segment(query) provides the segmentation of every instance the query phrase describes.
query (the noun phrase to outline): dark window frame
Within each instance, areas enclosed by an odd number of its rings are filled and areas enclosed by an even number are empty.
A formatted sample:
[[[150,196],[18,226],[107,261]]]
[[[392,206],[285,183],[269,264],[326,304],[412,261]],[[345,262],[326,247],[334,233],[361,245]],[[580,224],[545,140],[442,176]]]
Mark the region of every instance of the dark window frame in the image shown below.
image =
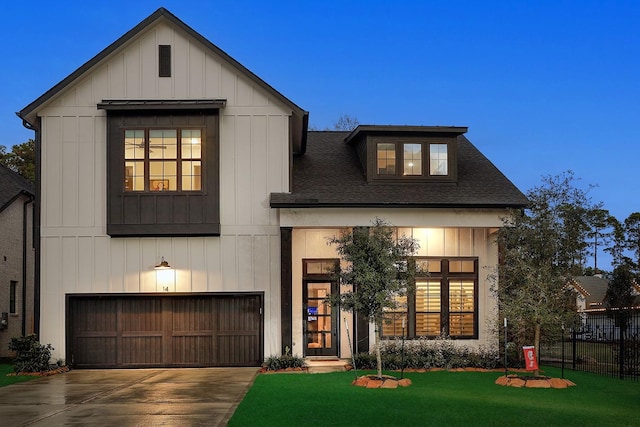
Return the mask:
[[[14,280],[10,281],[9,300],[9,313],[13,315],[18,314],[17,309],[17,292],[18,282]]]
[[[219,108],[189,109],[181,104],[171,105],[161,108],[154,104],[145,110],[145,105],[138,105],[136,109],[125,103],[111,105],[104,103],[107,114],[107,232],[111,237],[178,236],[220,236],[219,123]],[[172,128],[203,128],[201,163],[201,191],[170,191],[166,192],[140,191],[125,191],[124,179],[125,173],[124,130],[136,128]]]
[[[123,179],[123,191],[128,192],[139,193],[143,192],[157,194],[150,187],[151,176],[150,165],[155,162],[175,162],[176,166],[176,170],[177,190],[164,190],[159,194],[204,192],[203,184],[206,183],[206,179],[202,176],[206,174],[206,168],[203,168],[203,159],[206,155],[206,146],[202,142],[206,140],[206,127],[202,126],[146,126],[134,126],[122,129],[123,135],[123,141],[126,137],[126,131],[133,130],[140,130],[144,131],[144,158],[140,159],[130,159],[124,158],[125,166],[125,171],[127,162],[144,162],[144,190],[127,190],[125,180]],[[150,146],[150,131],[155,130],[175,130],[177,143],[176,148],[176,157],[171,159],[151,158],[149,152],[153,150]],[[201,153],[200,157],[196,159],[182,157],[182,136],[181,132],[187,130],[198,130],[201,132]],[[199,190],[186,190],[182,189],[182,180],[185,176],[182,172],[183,162],[194,160],[200,161],[201,164],[200,173],[201,182]],[[123,178],[126,179],[126,172]]]
[[[434,338],[443,335],[448,336],[453,339],[478,339],[478,333],[479,309],[478,304],[479,278],[478,257],[414,257],[413,262],[420,260],[440,260],[441,271],[432,273],[416,273],[415,281],[425,280],[440,281],[440,310],[436,312],[422,311],[418,312],[416,306],[416,290],[414,285],[412,290],[407,296],[407,305],[406,310],[399,309],[387,312],[385,317],[391,321],[382,325],[382,338],[396,338],[402,336],[399,324],[404,316],[406,320],[405,337],[411,339],[416,339],[421,337]],[[451,280],[473,280],[473,311],[453,311],[449,300]],[[416,332],[417,320],[415,316],[420,313],[440,313],[440,333],[424,335]],[[473,332],[469,334],[450,335],[450,321],[452,313],[473,314]],[[473,272],[451,272],[450,265],[451,261],[473,261]],[[394,333],[385,333],[385,327]]]
[[[456,145],[456,138],[436,137],[404,137],[382,136],[380,137],[368,137],[368,152],[370,152],[367,169],[372,172],[368,174],[370,181],[377,182],[454,182],[457,178],[457,171],[456,164],[457,160]],[[417,175],[404,175],[404,144],[419,144],[421,147],[421,174]],[[430,169],[430,147],[434,144],[443,144],[447,146],[447,175],[432,175]],[[395,150],[395,174],[383,174],[379,173],[377,165],[378,157],[378,144],[394,144]]]
[[[158,45],[158,61],[159,67],[158,69],[159,77],[171,77],[171,66],[172,64],[171,45]]]

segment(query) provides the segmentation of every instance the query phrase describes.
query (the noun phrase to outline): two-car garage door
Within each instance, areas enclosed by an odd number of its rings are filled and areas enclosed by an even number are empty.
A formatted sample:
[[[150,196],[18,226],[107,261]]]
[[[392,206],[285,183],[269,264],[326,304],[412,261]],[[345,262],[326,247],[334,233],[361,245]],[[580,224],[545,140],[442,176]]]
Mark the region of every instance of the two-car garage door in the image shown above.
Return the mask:
[[[193,367],[214,366],[259,366],[263,358],[263,324],[262,317],[263,297],[262,293],[238,294],[165,294],[69,295],[67,299],[67,360],[73,367],[81,368]]]

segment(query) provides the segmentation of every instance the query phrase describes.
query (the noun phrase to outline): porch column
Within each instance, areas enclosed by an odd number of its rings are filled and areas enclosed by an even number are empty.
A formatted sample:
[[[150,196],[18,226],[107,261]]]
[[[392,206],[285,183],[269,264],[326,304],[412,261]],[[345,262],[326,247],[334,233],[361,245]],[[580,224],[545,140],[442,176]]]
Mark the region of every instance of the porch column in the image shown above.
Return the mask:
[[[280,291],[281,297],[281,341],[282,345],[281,352],[284,356],[287,346],[291,352],[293,348],[292,333],[292,227],[280,227],[281,243],[281,287]]]

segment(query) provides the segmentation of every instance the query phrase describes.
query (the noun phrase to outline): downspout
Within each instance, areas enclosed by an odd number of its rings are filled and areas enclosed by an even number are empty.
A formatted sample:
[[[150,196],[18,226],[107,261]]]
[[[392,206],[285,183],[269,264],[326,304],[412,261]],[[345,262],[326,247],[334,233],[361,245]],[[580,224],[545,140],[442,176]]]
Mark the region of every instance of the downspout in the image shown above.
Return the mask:
[[[16,113],[22,120],[24,127],[35,132],[35,175],[36,179],[35,186],[35,195],[33,209],[33,228],[32,235],[34,252],[34,296],[33,305],[34,327],[34,333],[39,340],[40,338],[40,308],[41,302],[40,275],[41,271],[40,262],[40,249],[41,245],[40,240],[40,225],[41,221],[40,217],[41,183],[41,119],[38,115],[35,120],[35,124],[28,121],[19,113]]]
[[[28,256],[27,258],[28,251],[27,247],[28,247],[27,239],[28,235],[28,205],[34,202],[34,196],[30,194],[26,194],[28,198],[23,204],[23,240],[22,263],[22,333],[22,337],[26,336],[27,306],[27,280]]]

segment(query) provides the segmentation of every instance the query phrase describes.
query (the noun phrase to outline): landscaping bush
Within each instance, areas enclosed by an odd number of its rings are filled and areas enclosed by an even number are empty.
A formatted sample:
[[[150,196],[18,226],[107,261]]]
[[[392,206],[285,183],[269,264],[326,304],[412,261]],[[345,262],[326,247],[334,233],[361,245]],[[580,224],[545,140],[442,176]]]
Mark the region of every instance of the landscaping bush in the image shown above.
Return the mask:
[[[403,368],[418,369],[426,369],[439,368],[448,369],[472,367],[478,368],[491,369],[502,367],[502,361],[498,351],[485,346],[471,347],[460,345],[452,340],[444,338],[428,339],[408,340],[404,342],[404,348],[401,340],[389,340],[381,342],[381,352],[383,368],[387,370],[399,370]],[[367,353],[359,353],[354,356],[356,367],[360,369],[375,369],[376,364],[375,355]]]
[[[16,356],[13,362],[13,368],[16,373],[21,372],[45,372],[49,370],[50,366],[49,362],[51,357],[51,352],[54,348],[50,344],[42,345],[37,339],[35,335],[30,335],[23,337],[17,337],[11,338],[9,345],[9,350],[16,352]]]
[[[291,355],[288,347],[286,347],[284,355],[276,356],[272,355],[267,358],[263,366],[269,371],[275,371],[290,368],[302,368],[304,365],[304,359],[295,355]]]

